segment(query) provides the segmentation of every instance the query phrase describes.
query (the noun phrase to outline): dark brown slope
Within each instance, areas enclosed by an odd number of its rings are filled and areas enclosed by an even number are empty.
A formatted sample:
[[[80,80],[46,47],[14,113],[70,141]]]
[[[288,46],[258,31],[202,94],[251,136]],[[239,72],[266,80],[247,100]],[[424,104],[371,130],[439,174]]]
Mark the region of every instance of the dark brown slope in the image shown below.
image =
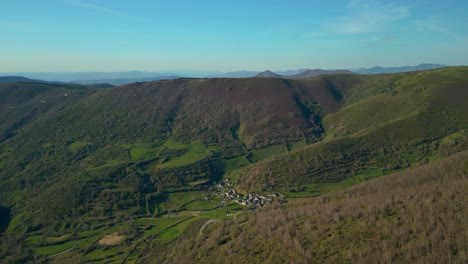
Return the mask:
[[[163,142],[169,138],[184,142],[199,140],[206,144],[216,144],[230,142],[252,148],[287,142],[306,140],[310,142],[317,142],[323,132],[321,121],[323,115],[336,110],[340,104],[345,90],[337,87],[327,79],[321,78],[314,80],[288,80],[276,78],[267,78],[221,79],[181,79],[132,84],[108,90],[73,89],[50,84],[5,84],[1,87],[0,110],[9,116],[4,119],[12,121],[14,116],[21,120],[23,132],[34,134],[34,138],[47,142],[55,140],[66,141],[83,140],[93,142],[105,142],[115,140],[130,142],[138,139],[148,142]],[[30,112],[42,109],[42,120],[37,124],[30,123],[35,119],[23,120]],[[51,127],[60,127],[57,132]]]
[[[159,133],[166,133],[165,137],[173,136],[180,141],[186,141],[201,140],[206,143],[219,143],[226,139],[235,141],[239,140],[248,147],[256,147],[283,142],[302,140],[316,141],[322,132],[320,117],[323,113],[333,111],[340,103],[341,91],[337,90],[326,81],[322,80],[301,82],[281,79],[264,79],[258,78],[236,79],[183,79],[128,85],[101,94],[89,103],[103,109],[97,112],[109,112],[106,116],[108,118],[125,111],[129,117],[123,120],[133,123],[128,127],[140,127],[141,132],[160,126]],[[96,112],[96,109],[89,108],[89,104],[85,112]],[[101,115],[95,115],[91,119],[102,119]],[[102,105],[101,100],[108,106]]]

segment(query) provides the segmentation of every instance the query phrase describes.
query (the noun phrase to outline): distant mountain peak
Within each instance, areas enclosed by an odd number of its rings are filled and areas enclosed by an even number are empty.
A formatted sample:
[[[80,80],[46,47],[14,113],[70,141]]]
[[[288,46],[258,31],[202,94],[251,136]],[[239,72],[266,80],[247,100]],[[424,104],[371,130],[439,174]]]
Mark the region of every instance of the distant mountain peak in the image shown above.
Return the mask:
[[[255,75],[255,77],[272,78],[281,78],[282,76],[275,73],[269,70],[266,70],[266,71],[258,73],[259,74]]]

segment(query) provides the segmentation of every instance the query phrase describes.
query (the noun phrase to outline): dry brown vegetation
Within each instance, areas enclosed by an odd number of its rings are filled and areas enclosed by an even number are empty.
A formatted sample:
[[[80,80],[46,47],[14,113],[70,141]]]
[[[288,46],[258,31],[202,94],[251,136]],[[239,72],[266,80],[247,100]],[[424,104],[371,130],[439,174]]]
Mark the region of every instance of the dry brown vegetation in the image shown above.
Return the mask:
[[[113,246],[121,244],[125,241],[125,236],[121,235],[120,236],[117,232],[105,236],[97,242],[100,243],[98,244],[105,246]]]
[[[401,173],[387,176],[358,185],[348,189],[320,197],[297,200],[284,204],[277,204],[272,208],[258,212],[244,222],[224,222],[215,224],[206,229],[203,237],[196,238],[191,232],[199,227],[190,228],[176,243],[167,245],[163,255],[159,251],[153,260],[169,259],[173,264],[188,259],[202,263],[406,263],[464,263],[467,259],[467,191],[468,152],[466,151],[440,161]]]

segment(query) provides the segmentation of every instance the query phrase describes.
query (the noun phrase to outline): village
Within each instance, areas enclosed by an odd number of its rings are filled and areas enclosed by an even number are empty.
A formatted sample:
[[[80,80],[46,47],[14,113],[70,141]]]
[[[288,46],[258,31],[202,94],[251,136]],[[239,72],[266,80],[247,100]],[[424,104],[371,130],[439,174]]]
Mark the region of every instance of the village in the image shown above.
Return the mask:
[[[270,195],[264,195],[253,193],[248,194],[244,195],[234,190],[234,186],[227,178],[226,180],[218,183],[214,182],[214,189],[213,191],[220,194],[224,201],[234,201],[240,205],[258,208],[264,207],[272,202],[274,198],[279,197],[279,194],[277,193]]]

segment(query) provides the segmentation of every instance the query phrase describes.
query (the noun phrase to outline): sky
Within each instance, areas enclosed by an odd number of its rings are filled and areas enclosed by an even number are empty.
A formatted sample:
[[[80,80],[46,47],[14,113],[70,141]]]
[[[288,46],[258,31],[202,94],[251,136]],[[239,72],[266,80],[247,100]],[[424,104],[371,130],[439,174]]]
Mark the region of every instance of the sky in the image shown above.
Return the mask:
[[[133,70],[156,71],[187,70],[220,71],[255,70],[286,70],[312,68],[335,69],[387,66],[415,65],[421,63],[437,63],[451,65],[468,65],[468,0],[413,0],[401,1],[379,0],[319,0],[248,0],[201,0],[195,1],[171,0],[0,0],[0,72],[91,71],[122,71]]]

